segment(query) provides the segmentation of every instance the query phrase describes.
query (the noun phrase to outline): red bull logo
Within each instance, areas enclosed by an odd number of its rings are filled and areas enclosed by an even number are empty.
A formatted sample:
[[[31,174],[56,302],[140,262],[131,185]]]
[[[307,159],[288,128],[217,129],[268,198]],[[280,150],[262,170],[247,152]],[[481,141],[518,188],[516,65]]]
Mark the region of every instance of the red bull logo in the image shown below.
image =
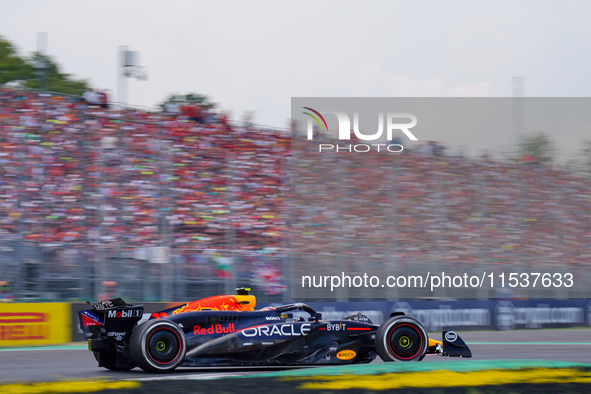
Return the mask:
[[[210,326],[206,328],[202,328],[198,325],[194,326],[194,335],[203,335],[224,334],[228,334],[236,332],[235,330],[234,323],[229,323],[228,325],[216,324]]]
[[[206,310],[240,311],[249,311],[253,310],[256,303],[254,296],[246,295],[238,295],[236,296],[214,296],[188,303],[172,312],[173,315],[179,313]]]

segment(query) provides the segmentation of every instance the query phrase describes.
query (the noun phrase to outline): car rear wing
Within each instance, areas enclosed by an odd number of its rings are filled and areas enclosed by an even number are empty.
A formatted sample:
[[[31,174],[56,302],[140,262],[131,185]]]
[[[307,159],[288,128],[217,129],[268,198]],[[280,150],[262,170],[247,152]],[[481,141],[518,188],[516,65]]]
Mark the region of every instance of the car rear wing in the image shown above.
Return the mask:
[[[92,309],[80,311],[78,314],[80,326],[84,334],[87,339],[91,337],[93,332],[117,333],[118,334],[130,332],[139,320],[143,319],[144,309],[143,305],[136,305],[128,304],[120,298],[115,298],[94,303],[88,302]]]

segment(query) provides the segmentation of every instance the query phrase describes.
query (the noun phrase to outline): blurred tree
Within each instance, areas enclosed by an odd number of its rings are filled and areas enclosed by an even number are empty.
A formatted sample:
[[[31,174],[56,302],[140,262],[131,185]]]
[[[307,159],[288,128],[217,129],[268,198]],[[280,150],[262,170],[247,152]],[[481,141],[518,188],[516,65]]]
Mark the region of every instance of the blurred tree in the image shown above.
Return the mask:
[[[549,137],[544,132],[537,132],[526,137],[520,145],[520,152],[522,157],[522,161],[532,161],[531,158],[542,164],[550,164],[554,160],[555,148]]]
[[[56,62],[50,57],[35,52],[31,58],[27,59],[27,63],[35,69],[36,78],[27,80],[26,87],[41,89],[53,92],[63,93],[73,95],[81,95],[88,87],[87,81],[81,80],[75,80],[70,74],[62,73]]]
[[[16,50],[12,44],[0,37],[0,84],[4,84],[9,82],[22,81],[27,81],[34,78],[34,71],[32,66],[24,60],[18,56]]]
[[[165,100],[158,105],[164,110],[166,104],[170,102],[175,102],[180,105],[185,104],[197,104],[203,107],[210,109],[214,109],[216,106],[216,104],[210,101],[208,96],[195,93],[190,93],[186,94],[172,94]]]
[[[88,85],[86,81],[73,79],[71,75],[62,73],[56,62],[48,56],[43,55],[37,52],[33,53],[31,57],[27,58],[19,57],[14,46],[6,40],[0,37],[0,84],[4,84],[10,82],[22,81],[25,87],[42,89],[54,92],[76,95],[80,95],[87,89]]]

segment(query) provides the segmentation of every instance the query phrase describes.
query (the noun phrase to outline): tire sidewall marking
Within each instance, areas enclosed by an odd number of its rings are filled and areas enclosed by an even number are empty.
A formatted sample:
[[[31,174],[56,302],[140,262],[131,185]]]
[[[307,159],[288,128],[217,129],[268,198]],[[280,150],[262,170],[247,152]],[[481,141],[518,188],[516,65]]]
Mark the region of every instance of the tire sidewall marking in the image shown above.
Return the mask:
[[[390,354],[394,360],[407,361],[419,356],[423,349],[425,342],[427,339],[426,332],[423,330],[412,321],[409,322],[404,319],[400,319],[392,322],[386,331],[387,334],[383,336],[383,345],[385,349],[389,349],[391,353]],[[407,326],[414,330],[418,335],[421,342],[417,352],[413,356],[409,357],[401,357],[397,355],[393,350],[390,344],[390,340],[397,328]]]

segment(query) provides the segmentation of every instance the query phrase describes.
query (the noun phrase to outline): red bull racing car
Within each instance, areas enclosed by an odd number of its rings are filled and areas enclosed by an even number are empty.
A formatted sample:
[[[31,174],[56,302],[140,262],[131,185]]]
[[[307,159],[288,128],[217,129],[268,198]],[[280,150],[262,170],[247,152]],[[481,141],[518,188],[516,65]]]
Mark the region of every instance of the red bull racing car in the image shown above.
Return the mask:
[[[369,363],[378,356],[385,361],[421,361],[426,354],[462,357],[472,357],[469,348],[457,334],[451,331],[443,331],[442,342],[429,338],[425,329],[419,321],[400,312],[394,313],[380,325],[374,324],[364,315],[360,313],[337,320],[323,320],[321,314],[302,302],[255,310],[256,300],[248,289],[240,288],[237,295],[214,296],[151,314],[149,319],[140,322],[144,315],[143,306],[129,304],[118,298],[92,303],[92,309],[79,312],[79,323],[99,366],[112,370],[129,370],[137,366],[148,372],[159,373],[171,371],[178,367],[231,366],[282,366]]]

